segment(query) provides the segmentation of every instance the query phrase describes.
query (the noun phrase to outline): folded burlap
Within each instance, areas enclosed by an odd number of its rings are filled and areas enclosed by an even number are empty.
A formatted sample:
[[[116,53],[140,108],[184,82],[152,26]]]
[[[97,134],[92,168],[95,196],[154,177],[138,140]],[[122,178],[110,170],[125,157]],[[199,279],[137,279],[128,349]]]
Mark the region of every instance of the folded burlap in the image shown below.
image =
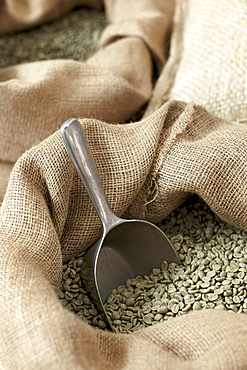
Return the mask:
[[[198,0],[182,0],[177,3],[173,32],[171,42],[170,56],[168,62],[163,70],[155,89],[147,113],[156,109],[167,100],[178,99],[187,102],[192,102],[202,105],[209,111],[224,119],[247,122],[246,104],[247,100],[246,66],[247,54],[247,46],[245,41],[247,37],[247,2],[240,0],[235,1],[221,0],[217,1],[206,0],[199,4]]]
[[[247,367],[247,317],[243,314],[211,310],[190,314],[128,335],[111,333],[92,328],[62,306],[55,293],[61,278],[62,262],[79,253],[92,244],[101,233],[100,223],[83,186],[72,164],[58,131],[43,140],[50,132],[54,132],[68,116],[87,117],[81,119],[109,201],[116,214],[144,218],[155,221],[160,220],[192,193],[199,194],[222,219],[243,228],[247,228],[247,176],[246,159],[247,127],[235,125],[211,114],[198,105],[175,101],[169,101],[143,120],[130,123],[117,123],[128,118],[149,99],[151,92],[151,58],[160,64],[164,61],[163,45],[155,36],[159,24],[164,37],[169,23],[160,4],[150,0],[130,1],[126,9],[126,0],[108,3],[107,14],[117,9],[119,16],[115,18],[124,31],[113,36],[116,25],[113,20],[102,36],[102,49],[86,63],[70,61],[42,62],[8,68],[0,71],[2,82],[0,86],[1,102],[1,125],[6,128],[0,154],[2,160],[16,161],[1,208],[0,227],[0,363],[3,369],[227,369],[243,369]],[[146,22],[153,14],[154,34],[139,25],[142,19]],[[131,20],[129,29],[125,23],[126,19]],[[159,13],[164,22],[157,22]],[[133,25],[135,13],[138,19]],[[26,150],[39,141],[38,145]]]
[[[99,236],[100,225],[83,186],[75,171],[58,132],[22,156],[15,165],[1,210],[1,242],[0,252],[1,290],[1,361],[6,369],[48,368],[55,369],[103,369],[107,368],[142,369],[242,369],[246,364],[247,317],[243,314],[208,311],[189,315],[128,336],[103,332],[91,328],[61,306],[53,289],[59,284],[63,260],[79,253]],[[82,121],[111,206],[119,216],[127,209],[134,210],[137,216],[146,208],[143,199],[148,199],[148,189],[152,184],[154,173],[159,188],[154,207],[150,204],[146,211],[146,218],[154,218],[154,210],[160,218],[185,195],[187,190],[199,190],[208,196],[217,211],[234,211],[234,216],[239,215],[238,223],[246,222],[246,202],[228,202],[240,195],[241,199],[246,199],[246,168],[238,175],[238,166],[246,166],[246,150],[247,130],[231,131],[228,124],[210,115],[203,109],[182,103],[171,102],[165,105],[146,120],[129,124],[115,125],[87,118]],[[229,152],[235,155],[235,162],[230,167],[235,176],[230,182],[225,163]],[[232,183],[241,193],[235,194]]]
[[[19,1],[15,0],[0,0],[0,34],[25,30],[51,20],[58,17],[77,6],[82,5],[91,7],[100,10],[103,8],[103,0],[51,0],[53,1],[45,0],[39,0],[34,2],[30,0]]]
[[[110,122],[123,121],[129,118],[141,107],[145,104],[150,97],[152,90],[152,58],[156,61],[158,68],[164,63],[165,46],[163,41],[171,23],[173,9],[171,0],[165,8],[160,6],[160,2],[154,2],[147,0],[141,2],[129,1],[122,1],[112,2],[108,0],[105,4],[105,9],[111,22],[102,35],[100,51],[85,63],[72,60],[59,60],[39,61],[0,69],[0,109],[1,115],[0,126],[2,133],[0,152],[0,178],[5,176],[6,172],[25,150],[38,143],[58,129],[62,122],[71,116],[80,117],[96,117]],[[88,0],[75,2],[39,1],[33,8],[32,1],[22,2],[10,1],[2,1],[2,7],[15,19],[21,19],[23,28],[36,24],[32,19],[39,14],[38,19],[48,18],[47,11],[54,17],[76,4],[88,4]],[[0,197],[4,194],[6,186],[6,180],[0,184]],[[0,23],[0,32],[5,30],[5,23]],[[23,17],[18,11],[19,6],[23,6]],[[0,9],[0,15],[6,20],[6,14]],[[14,28],[18,28],[13,19],[12,23],[8,22]],[[167,14],[163,11],[167,9]]]

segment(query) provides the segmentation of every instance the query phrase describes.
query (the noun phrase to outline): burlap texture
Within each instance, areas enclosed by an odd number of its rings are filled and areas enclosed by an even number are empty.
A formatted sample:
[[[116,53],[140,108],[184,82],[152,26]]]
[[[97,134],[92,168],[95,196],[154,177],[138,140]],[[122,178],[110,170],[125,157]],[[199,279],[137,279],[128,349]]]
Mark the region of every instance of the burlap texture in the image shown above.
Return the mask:
[[[0,71],[3,82],[0,86],[1,102],[1,124],[6,131],[1,147],[1,160],[14,161],[21,155],[13,169],[1,209],[0,225],[0,364],[3,369],[222,369],[247,369],[247,315],[211,310],[190,314],[130,335],[116,334],[91,328],[61,306],[55,292],[60,282],[62,262],[89,246],[100,234],[100,223],[67,153],[58,131],[43,140],[70,116],[89,117],[82,120],[109,201],[116,214],[159,220],[185,199],[191,193],[198,193],[221,218],[246,229],[246,202],[247,198],[246,159],[247,130],[245,126],[236,126],[208,113],[205,109],[193,104],[171,101],[163,105],[151,115],[140,121],[131,123],[116,123],[128,118],[149,99],[151,92],[151,52],[157,63],[162,63],[161,43],[152,39],[145,27],[124,27],[125,37],[104,36],[113,33],[111,23],[103,36],[101,50],[86,63],[57,61],[12,67]],[[165,19],[163,8],[153,1],[145,0],[146,13],[154,14],[154,38],[157,31],[157,11]],[[136,1],[131,16],[131,5],[126,11],[125,18],[132,24],[138,2],[143,10],[144,0]],[[118,14],[126,7],[124,1],[119,1]],[[169,22],[166,21],[161,30],[164,36]],[[25,150],[39,141],[38,146]],[[123,26],[120,18],[118,30]],[[129,36],[132,28],[134,36]],[[27,135],[21,135],[24,129]]]
[[[112,14],[113,19],[117,19],[117,32],[122,35],[119,40],[119,34],[113,36],[116,23],[112,22],[106,29],[102,36],[102,48],[91,58],[86,63],[70,60],[43,61],[4,68],[0,70],[0,95],[1,127],[3,132],[2,143],[0,151],[0,160],[7,160],[14,163],[23,152],[58,129],[62,121],[72,116],[91,117],[96,117],[110,122],[123,121],[131,117],[150,97],[152,90],[152,54],[160,66],[164,61],[164,46],[162,42],[171,21],[155,2],[147,0],[141,2],[141,18],[136,11],[136,5],[131,9],[131,2],[118,1],[116,6],[114,2],[111,9],[111,2],[105,1],[106,11]],[[118,42],[109,42],[118,38]],[[150,27],[150,22],[155,28]],[[150,55],[149,50],[153,51]]]
[[[192,103],[188,104],[175,102],[165,103],[156,114],[166,107],[171,107],[167,114],[154,161],[149,174],[136,200],[134,200],[130,208],[130,216],[148,217],[152,221],[158,221],[168,214],[191,194],[199,194],[221,219],[242,228],[247,229],[246,205],[247,197],[247,172],[246,151],[247,129],[246,125],[235,126],[229,121],[225,121],[207,113],[205,109]],[[144,213],[139,213],[142,208]]]
[[[60,134],[56,133],[23,155],[15,165],[1,210],[1,333],[1,360],[5,369],[17,368],[86,369],[122,368],[163,369],[243,369],[246,364],[247,319],[245,315],[210,311],[193,314],[127,336],[102,332],[91,328],[61,306],[52,287],[59,286],[62,260],[78,253],[93,242],[100,232],[99,222],[62,142]],[[178,175],[190,184],[195,177],[201,179],[201,189],[214,191],[216,185],[212,181],[212,173],[207,170],[216,160],[205,151],[203,160],[196,156],[202,147],[207,147],[207,139],[203,140],[204,129],[199,126],[202,118],[208,126],[207,133],[210,138],[209,126],[213,131],[215,123],[227,132],[220,140],[226,143],[229,138],[239,145],[246,143],[246,130],[238,132],[234,140],[234,133],[226,130],[228,123],[215,118],[199,107],[172,102],[165,105],[146,120],[129,124],[114,125],[91,119],[86,119],[82,121],[108,197],[115,212],[121,215],[130,203],[139,202],[138,189],[143,193],[148,177],[157,167],[156,159],[163,150],[163,161],[158,167],[159,189],[169,178],[170,184],[176,183]],[[186,155],[195,157],[193,170],[189,172],[180,160],[186,144],[194,146],[194,151]],[[165,144],[173,142],[171,150],[176,154],[165,154]],[[175,136],[172,129],[167,130],[167,126],[180,127],[180,135]],[[240,177],[235,180],[244,187],[246,179]],[[246,157],[237,157],[243,166],[246,161]],[[219,194],[227,191],[223,182],[224,188],[218,188]],[[194,129],[198,137],[191,141]],[[176,194],[169,199],[176,202]],[[9,356],[10,347],[15,355]],[[165,201],[163,211],[167,213]],[[172,166],[178,169],[170,172]],[[211,148],[218,148],[213,143]]]
[[[204,107],[210,112],[224,119],[235,121],[246,121],[247,113],[247,95],[246,72],[247,46],[245,41],[247,37],[247,1],[207,0],[200,3],[196,0],[183,0],[177,2],[169,59],[164,68],[155,89],[146,114],[156,109],[167,100],[178,99],[187,102],[194,102]]]

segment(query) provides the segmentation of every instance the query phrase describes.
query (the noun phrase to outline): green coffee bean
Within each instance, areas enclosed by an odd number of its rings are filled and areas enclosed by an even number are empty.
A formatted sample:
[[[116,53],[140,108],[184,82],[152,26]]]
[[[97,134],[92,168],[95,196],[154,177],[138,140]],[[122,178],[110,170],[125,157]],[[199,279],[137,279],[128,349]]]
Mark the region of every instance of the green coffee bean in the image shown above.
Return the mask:
[[[247,313],[247,294],[246,290],[247,276],[247,233],[230,227],[220,220],[202,203],[183,206],[172,212],[170,216],[159,225],[165,232],[176,247],[179,256],[183,256],[181,260],[181,265],[164,261],[161,266],[154,266],[150,275],[145,277],[139,276],[133,279],[128,279],[127,283],[118,287],[109,295],[105,308],[116,332],[129,333],[165,320],[171,319],[176,316],[187,314],[193,310],[213,309]],[[67,309],[72,310],[83,320],[101,329],[106,329],[106,325],[81,284],[78,274],[83,264],[83,255],[64,265],[61,285],[61,290],[58,296]],[[189,223],[192,227],[185,226]]]

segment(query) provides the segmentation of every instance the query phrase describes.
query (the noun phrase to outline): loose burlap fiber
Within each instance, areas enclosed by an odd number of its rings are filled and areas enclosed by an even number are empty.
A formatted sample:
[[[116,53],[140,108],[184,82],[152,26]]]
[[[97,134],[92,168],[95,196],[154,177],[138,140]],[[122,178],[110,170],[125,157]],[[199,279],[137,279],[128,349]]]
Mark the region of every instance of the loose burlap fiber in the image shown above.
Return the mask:
[[[92,244],[100,234],[100,223],[67,153],[57,128],[70,116],[80,117],[89,141],[109,201],[116,215],[145,218],[155,221],[160,220],[192,193],[199,194],[221,218],[246,230],[247,170],[246,160],[247,126],[237,126],[210,113],[196,104],[176,101],[169,101],[144,119],[129,123],[119,123],[128,119],[149,100],[152,90],[152,62],[160,67],[165,60],[164,39],[170,23],[171,11],[153,0],[104,1],[110,23],[103,34],[100,50],[85,63],[72,61],[52,61],[14,66],[0,70],[1,124],[3,135],[0,151],[0,160],[15,163],[1,208],[0,229],[0,366],[4,369],[218,369],[247,369],[247,317],[243,314],[210,310],[189,314],[129,335],[115,334],[92,328],[62,306],[55,293],[61,278],[62,262],[79,253]],[[34,23],[28,21],[35,10],[30,7],[30,16],[21,21],[24,28]],[[3,8],[14,5],[15,1],[4,1]]]

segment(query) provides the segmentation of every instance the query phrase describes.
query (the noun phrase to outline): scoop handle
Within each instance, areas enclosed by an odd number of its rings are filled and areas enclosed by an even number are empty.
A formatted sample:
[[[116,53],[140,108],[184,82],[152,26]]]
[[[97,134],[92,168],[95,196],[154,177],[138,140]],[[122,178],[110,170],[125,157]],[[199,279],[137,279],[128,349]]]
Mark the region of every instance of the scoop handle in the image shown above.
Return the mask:
[[[67,150],[70,155],[73,162],[86,189],[102,223],[104,230],[107,231],[109,227],[118,222],[119,218],[115,215],[111,209],[105,194],[99,175],[96,165],[91,152],[85,132],[80,122],[76,118],[71,118],[64,122],[61,127],[61,134]]]

